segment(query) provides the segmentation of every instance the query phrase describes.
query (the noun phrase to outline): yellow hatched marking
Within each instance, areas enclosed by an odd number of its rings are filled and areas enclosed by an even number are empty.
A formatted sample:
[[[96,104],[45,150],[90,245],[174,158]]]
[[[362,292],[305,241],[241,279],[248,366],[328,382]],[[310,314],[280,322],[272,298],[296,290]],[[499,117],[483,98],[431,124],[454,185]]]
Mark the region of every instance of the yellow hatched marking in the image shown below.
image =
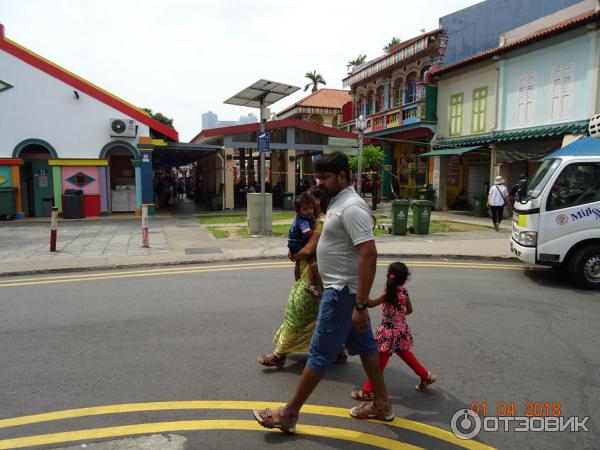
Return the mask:
[[[98,415],[138,412],[173,410],[214,409],[233,410],[250,410],[258,408],[276,408],[283,405],[282,403],[247,401],[176,401],[172,402],[159,402],[126,404],[101,406],[59,411],[32,415],[0,420],[0,429],[37,423]],[[476,450],[488,450],[493,448],[475,441],[459,439],[452,433],[436,427],[407,419],[395,418],[392,422],[369,421],[374,423],[394,426],[429,436],[464,448]],[[347,409],[343,408],[314,405],[304,405],[300,412],[304,413],[337,417],[354,420],[350,418]],[[1,447],[4,441],[0,441],[0,449],[12,447]],[[299,425],[298,429],[305,427]],[[27,444],[31,445],[43,445],[41,444]]]

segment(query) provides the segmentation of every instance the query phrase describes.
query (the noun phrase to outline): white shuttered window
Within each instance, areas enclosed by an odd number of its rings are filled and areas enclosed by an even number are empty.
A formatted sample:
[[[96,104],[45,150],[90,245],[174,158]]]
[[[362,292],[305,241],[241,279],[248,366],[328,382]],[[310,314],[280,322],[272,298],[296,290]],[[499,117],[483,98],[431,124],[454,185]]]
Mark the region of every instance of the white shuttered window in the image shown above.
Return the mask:
[[[533,123],[534,119],[535,95],[536,85],[536,74],[529,74],[521,77],[518,82],[517,111],[517,123],[520,125],[524,125]]]
[[[574,64],[566,64],[564,65],[555,67],[552,71],[552,82],[550,96],[550,121],[557,121],[569,119],[571,116],[573,93],[573,86]]]

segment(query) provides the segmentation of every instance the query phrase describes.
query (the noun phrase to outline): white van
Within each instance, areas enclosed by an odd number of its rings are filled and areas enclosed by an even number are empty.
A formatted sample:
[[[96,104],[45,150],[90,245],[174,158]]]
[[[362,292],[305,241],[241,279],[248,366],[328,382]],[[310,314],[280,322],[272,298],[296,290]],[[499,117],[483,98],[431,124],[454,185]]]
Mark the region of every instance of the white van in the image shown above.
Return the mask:
[[[528,184],[527,194],[514,203],[514,208],[511,240],[511,251],[521,260],[528,263],[567,268],[574,283],[580,287],[590,289],[600,289],[600,139],[593,137],[584,137],[560,149],[545,157],[537,172]]]

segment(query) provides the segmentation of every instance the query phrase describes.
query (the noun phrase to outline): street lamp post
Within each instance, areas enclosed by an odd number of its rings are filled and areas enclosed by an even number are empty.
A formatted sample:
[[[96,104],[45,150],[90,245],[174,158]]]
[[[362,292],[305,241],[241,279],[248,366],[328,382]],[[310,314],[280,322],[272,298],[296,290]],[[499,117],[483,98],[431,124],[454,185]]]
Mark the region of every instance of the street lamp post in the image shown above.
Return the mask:
[[[362,186],[362,155],[363,139],[364,131],[367,127],[367,122],[363,115],[360,115],[356,120],[355,126],[358,131],[359,137],[358,146],[357,169],[357,193],[361,196]]]

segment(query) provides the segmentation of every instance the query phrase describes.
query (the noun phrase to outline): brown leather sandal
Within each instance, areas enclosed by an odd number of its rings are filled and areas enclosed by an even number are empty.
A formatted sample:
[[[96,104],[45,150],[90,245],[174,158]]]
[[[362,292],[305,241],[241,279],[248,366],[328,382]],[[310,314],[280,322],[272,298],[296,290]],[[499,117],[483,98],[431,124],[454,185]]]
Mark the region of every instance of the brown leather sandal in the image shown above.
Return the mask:
[[[421,391],[425,390],[428,386],[432,384],[437,380],[437,376],[429,372],[428,374],[428,378],[425,379],[421,379],[420,383],[414,387],[416,390]]]
[[[256,421],[262,426],[269,429],[277,428],[286,433],[294,433],[296,428],[296,424],[298,420],[298,414],[289,414],[283,405],[275,410],[271,410],[270,408],[264,409],[254,409],[253,414]]]
[[[285,357],[280,357],[273,353],[268,355],[259,355],[257,359],[260,364],[267,367],[276,367],[280,369],[284,367],[286,359]]]

